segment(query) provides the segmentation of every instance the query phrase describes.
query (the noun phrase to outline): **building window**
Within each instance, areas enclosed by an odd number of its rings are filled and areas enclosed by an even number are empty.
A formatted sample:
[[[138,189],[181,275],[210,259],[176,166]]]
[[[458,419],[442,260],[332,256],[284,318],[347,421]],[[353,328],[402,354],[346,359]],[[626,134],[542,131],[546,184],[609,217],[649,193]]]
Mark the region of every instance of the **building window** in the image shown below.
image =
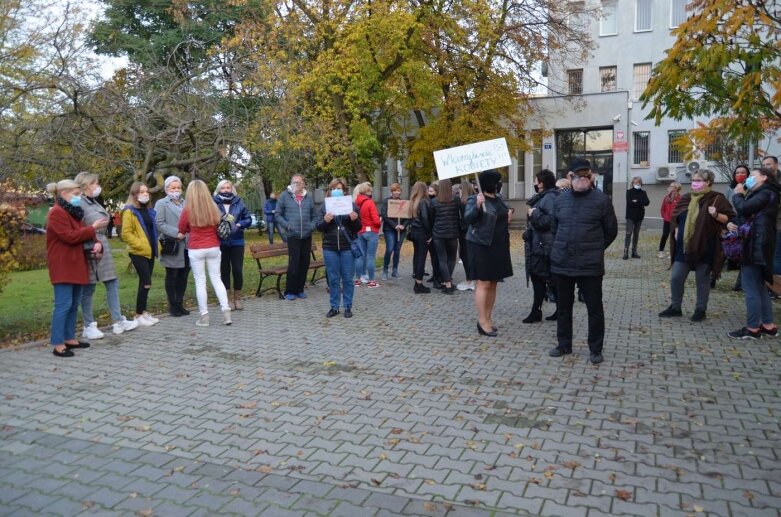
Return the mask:
[[[635,0],[635,31],[638,32],[652,30],[652,0]]]
[[[602,0],[602,13],[600,21],[600,36],[618,35],[617,14],[617,0]]]
[[[617,75],[617,66],[612,66],[610,67],[600,67],[600,72],[601,92],[611,92],[617,89],[616,81]]]
[[[672,130],[668,132],[668,163],[683,163],[683,152],[677,147],[676,142],[679,138],[686,134],[686,130]]]
[[[670,28],[674,28],[679,26],[687,20],[687,16],[686,7],[690,0],[670,0]]]
[[[572,1],[569,8],[570,13],[567,19],[567,25],[572,29],[577,30],[581,30],[585,28],[585,2],[581,1]]]
[[[571,95],[578,95],[583,93],[583,69],[579,69],[575,70],[567,70],[568,82],[568,93]]]
[[[651,63],[642,63],[640,64],[635,64],[633,70],[633,98],[638,100],[649,83],[651,72]]]
[[[651,132],[646,131],[642,132],[633,132],[633,165],[646,167],[649,165],[650,133]]]
[[[518,169],[517,182],[526,182],[526,161],[527,151],[531,156],[531,172],[533,176],[542,170],[542,132],[539,130],[532,130],[527,136],[527,140],[531,147],[528,151],[519,150],[518,155]]]

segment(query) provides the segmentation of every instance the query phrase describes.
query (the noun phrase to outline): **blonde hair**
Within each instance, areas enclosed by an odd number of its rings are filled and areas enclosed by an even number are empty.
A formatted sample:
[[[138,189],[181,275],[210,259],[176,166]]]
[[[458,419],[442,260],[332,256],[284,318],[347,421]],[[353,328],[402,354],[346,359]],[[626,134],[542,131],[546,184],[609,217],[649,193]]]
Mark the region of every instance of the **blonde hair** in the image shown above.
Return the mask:
[[[360,183],[355,187],[354,192],[354,197],[356,197],[361,194],[367,194],[365,193],[372,189],[372,184],[369,182],[362,182],[364,183]]]
[[[99,178],[97,174],[89,172],[84,171],[77,174],[74,181],[80,185],[80,188],[84,189],[90,185],[98,182]]]
[[[417,217],[420,202],[426,202],[428,199],[428,187],[425,183],[421,181],[417,181],[413,186],[411,190],[410,203],[411,201],[412,218]]]
[[[234,183],[230,180],[224,179],[219,182],[216,187],[213,193],[214,196],[220,194],[221,188],[225,185],[229,183],[231,184],[231,191],[234,195],[238,195]]]
[[[65,179],[58,182],[54,182],[47,184],[46,190],[53,196],[56,196],[67,190],[79,189],[81,188],[78,183],[73,180]]]
[[[401,185],[400,184],[396,182],[397,183],[392,183],[389,187],[389,191],[401,191],[402,189]]]
[[[190,182],[187,188],[185,206],[188,211],[190,224],[194,227],[201,227],[216,226],[220,221],[220,214],[206,184],[201,180],[196,179]]]
[[[136,208],[140,208],[140,205],[137,199],[137,195],[138,195],[142,187],[146,186],[144,183],[136,181],[131,186],[129,195],[127,199],[126,204],[132,206]]]
[[[673,181],[673,182],[669,184],[677,191],[675,192],[680,192],[682,188],[682,185],[676,181]]]

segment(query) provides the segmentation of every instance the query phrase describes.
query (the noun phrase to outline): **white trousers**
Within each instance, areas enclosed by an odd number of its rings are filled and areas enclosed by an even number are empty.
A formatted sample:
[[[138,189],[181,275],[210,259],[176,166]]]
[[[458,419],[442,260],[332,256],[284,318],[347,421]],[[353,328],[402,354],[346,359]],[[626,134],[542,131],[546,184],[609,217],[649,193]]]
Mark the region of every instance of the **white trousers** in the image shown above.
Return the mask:
[[[208,314],[208,298],[206,286],[206,271],[208,270],[209,279],[212,286],[219,301],[222,311],[230,310],[227,293],[221,278],[220,263],[221,265],[221,252],[219,247],[211,247],[213,248],[195,249],[191,249],[187,250],[194,279],[198,304],[199,312],[202,315]]]

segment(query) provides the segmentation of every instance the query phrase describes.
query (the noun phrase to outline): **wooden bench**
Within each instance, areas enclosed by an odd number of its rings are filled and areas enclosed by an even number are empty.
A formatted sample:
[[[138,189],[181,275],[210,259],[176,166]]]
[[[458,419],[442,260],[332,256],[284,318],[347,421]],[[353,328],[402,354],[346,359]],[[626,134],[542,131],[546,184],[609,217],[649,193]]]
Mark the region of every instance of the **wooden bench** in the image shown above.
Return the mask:
[[[278,243],[276,244],[254,244],[250,246],[250,250],[253,257],[256,261],[260,277],[258,287],[256,291],[256,296],[259,297],[265,292],[273,290],[273,286],[263,289],[263,282],[268,277],[277,276],[276,287],[280,300],[284,298],[280,284],[282,276],[287,274],[288,268],[287,264],[274,267],[264,267],[261,260],[282,256],[287,257],[288,253],[288,248],[286,243]],[[316,281],[323,277],[317,278],[317,273],[319,269],[325,267],[325,262],[317,259],[315,252],[317,248],[316,244],[312,244],[311,251],[311,261],[308,269],[313,271],[310,281],[310,285],[315,285]]]

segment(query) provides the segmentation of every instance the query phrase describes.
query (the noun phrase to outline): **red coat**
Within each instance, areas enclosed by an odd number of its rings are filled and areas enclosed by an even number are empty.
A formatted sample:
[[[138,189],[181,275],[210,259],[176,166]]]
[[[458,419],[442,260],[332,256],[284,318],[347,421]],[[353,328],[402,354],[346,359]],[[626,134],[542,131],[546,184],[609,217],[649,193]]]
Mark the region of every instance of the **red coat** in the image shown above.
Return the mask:
[[[671,222],[672,214],[673,210],[677,204],[680,198],[680,194],[676,195],[677,196],[671,198],[669,194],[668,194],[663,198],[660,211],[663,221],[667,222]]]
[[[366,232],[369,227],[373,233],[379,233],[381,224],[381,220],[375,204],[368,196],[361,194],[356,198],[355,202],[358,207],[360,212],[361,228],[358,233],[361,234]]]
[[[46,236],[47,246],[47,261],[51,284],[68,284],[87,285],[89,281],[88,266],[82,243],[96,238],[96,232],[94,227],[86,225],[74,218],[56,203],[47,216]]]

